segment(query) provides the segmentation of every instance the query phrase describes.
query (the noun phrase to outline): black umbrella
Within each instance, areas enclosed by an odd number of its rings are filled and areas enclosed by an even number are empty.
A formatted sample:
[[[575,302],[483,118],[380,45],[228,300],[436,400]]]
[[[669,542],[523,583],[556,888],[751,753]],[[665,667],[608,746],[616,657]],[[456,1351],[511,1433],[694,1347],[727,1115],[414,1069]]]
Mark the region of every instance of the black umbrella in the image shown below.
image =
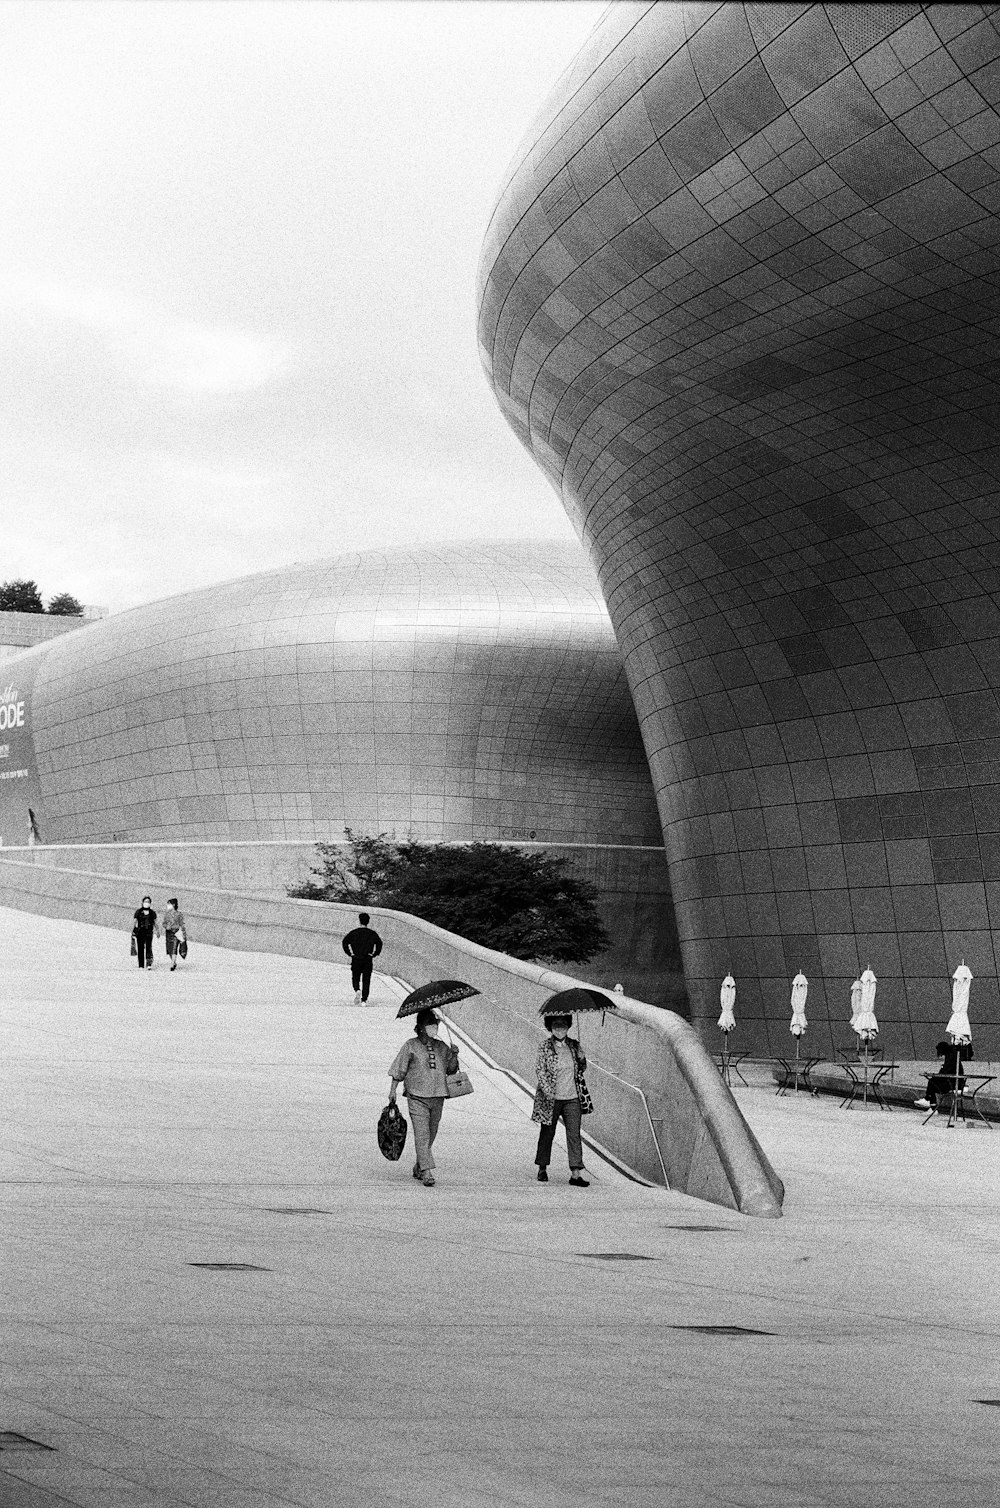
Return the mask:
[[[556,1014],[574,1014],[600,1011],[615,1010],[615,1003],[612,998],[598,990],[580,987],[574,987],[557,993],[549,997],[539,1008],[539,1015],[543,1017]]]
[[[454,980],[437,980],[419,987],[406,996],[397,1013],[397,1019],[415,1014],[425,1008],[429,1009],[454,1003],[481,994],[476,988],[463,982]]]

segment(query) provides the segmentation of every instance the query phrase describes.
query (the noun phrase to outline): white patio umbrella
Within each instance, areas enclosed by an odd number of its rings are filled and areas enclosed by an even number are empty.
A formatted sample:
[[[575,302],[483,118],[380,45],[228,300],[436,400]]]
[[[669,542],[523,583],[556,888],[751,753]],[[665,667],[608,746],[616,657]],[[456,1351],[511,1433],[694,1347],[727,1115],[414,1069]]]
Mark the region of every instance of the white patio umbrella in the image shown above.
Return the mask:
[[[971,1041],[971,1028],[968,1012],[970,989],[973,975],[963,961],[956,970],[953,976],[952,1011],[946,1030],[948,1034],[956,1038],[965,1038]]]
[[[853,1030],[857,1030],[857,1020],[860,1009],[862,990],[862,986],[860,978],[856,978],[851,987],[851,1012],[850,1025]]]
[[[736,1026],[734,1008],[736,997],[736,983],[731,974],[727,974],[721,985],[720,998],[721,1012],[718,1023],[720,1030],[727,1034]]]
[[[808,981],[805,975],[800,971],[792,981],[791,1000],[792,1016],[790,1026],[791,1033],[798,1039],[805,1031],[808,1025],[805,1013],[805,1008],[808,986]]]
[[[856,1014],[852,1018],[852,1026],[862,1042],[867,1043],[878,1034],[878,1023],[873,1009],[877,986],[877,979],[869,965],[860,977],[860,998],[858,1002]],[[852,990],[852,1008],[854,1002]]]

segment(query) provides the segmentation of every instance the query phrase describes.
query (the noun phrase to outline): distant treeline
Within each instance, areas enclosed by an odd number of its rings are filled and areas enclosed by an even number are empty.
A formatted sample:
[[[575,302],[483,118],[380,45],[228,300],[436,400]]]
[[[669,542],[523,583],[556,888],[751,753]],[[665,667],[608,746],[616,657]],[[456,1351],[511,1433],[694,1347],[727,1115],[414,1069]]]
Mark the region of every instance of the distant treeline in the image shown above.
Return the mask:
[[[84,609],[82,603],[67,591],[53,596],[46,607],[43,603],[37,584],[34,580],[9,580],[0,584],[0,611],[58,615],[63,616],[82,616]]]

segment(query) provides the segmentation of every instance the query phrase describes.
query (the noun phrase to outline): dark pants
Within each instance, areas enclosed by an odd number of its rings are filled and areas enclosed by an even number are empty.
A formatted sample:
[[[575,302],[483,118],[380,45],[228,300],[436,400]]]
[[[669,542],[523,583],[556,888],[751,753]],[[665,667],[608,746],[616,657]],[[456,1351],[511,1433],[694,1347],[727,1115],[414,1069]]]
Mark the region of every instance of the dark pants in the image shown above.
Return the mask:
[[[136,932],[138,965],[141,969],[145,965],[152,967],[152,933]]]
[[[932,1104],[935,1104],[939,1095],[948,1094],[956,1090],[961,1091],[964,1087],[966,1077],[962,1074],[958,1076],[957,1083],[954,1075],[935,1075],[928,1080],[926,1096]]]
[[[369,993],[373,964],[373,960],[371,956],[361,957],[351,956],[351,971],[352,985],[355,991],[361,989],[362,1001],[367,1001]]]
[[[166,953],[169,959],[173,959],[177,946],[177,931],[165,930],[164,933]]]
[[[552,1122],[540,1126],[535,1162],[538,1167],[548,1167],[557,1122],[562,1118],[566,1129],[569,1167],[571,1172],[582,1170],[584,1165],[581,1136],[581,1112],[579,1098],[567,1100],[555,1100],[554,1105],[554,1114]]]

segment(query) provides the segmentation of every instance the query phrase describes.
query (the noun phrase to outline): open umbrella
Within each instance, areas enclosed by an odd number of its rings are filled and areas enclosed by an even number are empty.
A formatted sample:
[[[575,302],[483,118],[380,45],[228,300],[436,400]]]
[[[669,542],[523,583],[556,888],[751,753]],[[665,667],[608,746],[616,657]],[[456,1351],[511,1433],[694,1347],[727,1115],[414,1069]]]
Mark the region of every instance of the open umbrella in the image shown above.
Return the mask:
[[[720,1030],[726,1034],[735,1028],[736,1023],[734,1012],[734,1007],[737,993],[735,980],[731,974],[727,974],[721,985],[720,994],[720,1000],[721,1012],[718,1023]]]
[[[405,997],[397,1013],[397,1019],[418,1013],[422,1009],[431,1009],[460,1001],[480,994],[479,990],[464,982],[453,980],[437,980],[419,987]]]
[[[963,961],[956,970],[953,977],[952,1012],[946,1028],[947,1033],[955,1038],[964,1038],[970,1041],[972,1035],[968,1012],[970,989],[973,975]]]
[[[808,986],[808,981],[805,975],[800,971],[792,981],[791,1000],[792,1016],[790,1026],[791,1033],[798,1039],[806,1031],[808,1024],[805,1013],[805,1008]]]
[[[615,1010],[615,1000],[599,990],[581,987],[575,987],[558,992],[547,998],[539,1008],[539,1016],[543,1016],[563,1013],[567,1015],[600,1011]]]

